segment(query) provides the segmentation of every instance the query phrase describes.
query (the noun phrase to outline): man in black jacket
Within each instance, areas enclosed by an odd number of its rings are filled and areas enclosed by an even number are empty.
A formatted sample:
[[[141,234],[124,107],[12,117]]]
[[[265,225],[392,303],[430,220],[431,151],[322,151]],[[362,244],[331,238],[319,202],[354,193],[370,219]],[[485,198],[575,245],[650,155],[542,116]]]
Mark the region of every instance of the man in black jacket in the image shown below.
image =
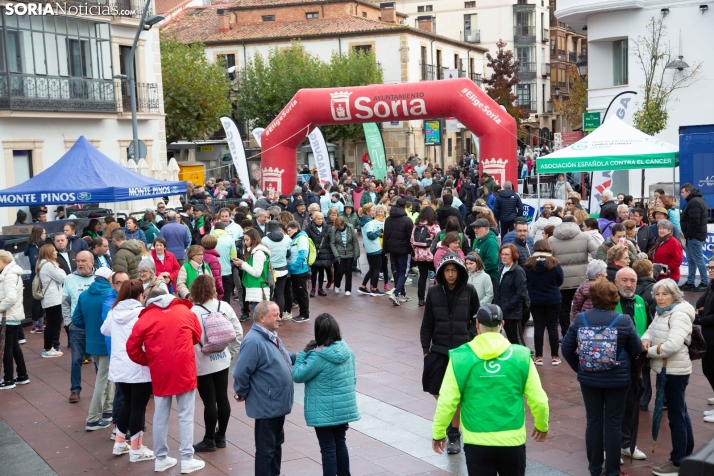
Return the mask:
[[[452,206],[453,202],[453,195],[449,194],[444,194],[441,198],[443,202],[443,205],[436,209],[437,216],[437,220],[439,224],[441,230],[446,230],[446,222],[449,217],[452,216],[456,217],[459,220],[460,228],[463,229],[465,228],[465,224],[462,218],[461,214],[458,209]]]
[[[686,241],[685,249],[688,263],[688,277],[686,283],[681,286],[681,290],[690,290],[698,292],[705,292],[709,283],[706,267],[706,260],[703,255],[702,246],[707,237],[707,225],[708,213],[707,206],[700,191],[691,184],[687,183],[681,187],[681,196],[687,203],[681,215],[680,223],[683,235]],[[695,285],[696,272],[698,268],[701,279],[699,287]]]
[[[647,226],[642,220],[644,215],[643,209],[639,208],[633,208],[630,213],[630,217],[636,224],[637,229],[636,236],[637,245],[638,245],[641,252],[647,253],[655,246],[656,238],[651,227]]]
[[[399,198],[395,204],[391,206],[390,215],[385,221],[384,227],[383,246],[383,251],[386,257],[390,258],[393,264],[396,265],[397,272],[395,275],[395,288],[394,293],[390,295],[390,299],[395,306],[399,306],[400,302],[404,302],[412,300],[406,294],[405,285],[412,250],[410,241],[412,232],[414,225],[411,219],[406,214],[405,208],[406,202],[404,198]]]
[[[480,304],[477,292],[473,286],[468,283],[468,273],[463,262],[456,252],[447,252],[442,258],[438,265],[436,276],[437,285],[431,287],[428,292],[420,333],[420,339],[424,355],[424,367],[422,380],[423,390],[438,398],[439,391],[449,360],[448,351],[468,342],[476,336],[476,329],[473,317],[478,311]],[[447,454],[456,454],[460,452],[461,445],[459,428],[459,412],[457,411],[451,425],[447,430]]]
[[[502,190],[498,192],[494,208],[494,215],[496,220],[500,222],[501,239],[509,232],[514,229],[514,222],[516,218],[523,216],[523,205],[520,197],[513,189],[511,181],[504,181]]]
[[[57,264],[62,268],[66,275],[69,275],[76,270],[76,252],[67,249],[68,241],[66,236],[62,233],[59,233],[54,236],[54,245],[57,251]]]

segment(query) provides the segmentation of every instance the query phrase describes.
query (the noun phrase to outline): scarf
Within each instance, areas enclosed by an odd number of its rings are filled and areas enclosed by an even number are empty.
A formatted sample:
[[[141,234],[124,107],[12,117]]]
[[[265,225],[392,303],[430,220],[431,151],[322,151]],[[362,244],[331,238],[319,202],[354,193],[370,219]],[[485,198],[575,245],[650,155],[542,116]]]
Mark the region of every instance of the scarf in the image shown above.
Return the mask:
[[[536,252],[531,256],[538,258],[544,258],[552,256],[552,254],[551,253],[543,252]]]
[[[656,311],[657,315],[661,315],[666,312],[670,311],[679,303],[673,302],[672,304],[663,308],[656,306]]]
[[[648,259],[654,263],[654,256],[658,248],[663,244],[669,240],[669,238],[673,235],[669,234],[667,236],[663,237],[659,237],[656,239],[656,243],[648,252]]]

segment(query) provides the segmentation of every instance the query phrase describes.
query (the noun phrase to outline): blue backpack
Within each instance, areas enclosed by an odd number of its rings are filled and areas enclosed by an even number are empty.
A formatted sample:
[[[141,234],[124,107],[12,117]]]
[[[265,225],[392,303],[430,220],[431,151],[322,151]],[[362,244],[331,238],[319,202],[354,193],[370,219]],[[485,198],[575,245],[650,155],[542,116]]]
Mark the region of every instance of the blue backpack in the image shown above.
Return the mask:
[[[608,326],[600,327],[590,327],[584,313],[580,313],[584,325],[577,330],[577,339],[578,345],[577,352],[579,356],[579,370],[589,372],[599,372],[609,370],[620,364],[617,362],[617,343],[618,333],[617,329],[613,327],[623,314],[618,314]]]

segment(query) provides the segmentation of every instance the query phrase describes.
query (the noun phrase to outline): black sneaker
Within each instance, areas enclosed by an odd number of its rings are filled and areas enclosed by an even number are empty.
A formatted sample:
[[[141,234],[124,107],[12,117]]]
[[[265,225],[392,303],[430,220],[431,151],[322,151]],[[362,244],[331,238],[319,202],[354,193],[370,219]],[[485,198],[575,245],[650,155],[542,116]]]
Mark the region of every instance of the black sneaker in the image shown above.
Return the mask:
[[[699,286],[695,286],[692,290],[694,292],[706,292],[708,287],[708,285],[706,285],[700,284]]]
[[[246,314],[242,314],[239,320],[241,322],[245,322],[250,320],[250,315]]]
[[[309,321],[311,319],[308,317],[302,316],[298,316],[293,318],[293,322],[297,322],[300,323]]]
[[[88,423],[87,424],[85,428],[86,431],[93,431],[102,429],[107,428],[111,425],[111,421],[101,419],[94,422]]]
[[[360,286],[357,291],[358,294],[361,295],[370,295],[370,293],[368,289],[364,286]]]
[[[327,296],[327,294],[323,289],[319,289],[318,291],[318,295],[321,296]]]
[[[312,298],[314,298],[316,295],[316,290],[314,289],[313,288],[310,292],[309,296]]]
[[[423,307],[421,306],[425,306],[425,300],[423,299],[419,299],[418,304],[418,306]]]
[[[193,445],[194,451],[198,453],[201,452],[215,452],[217,447],[215,441],[204,438],[202,441],[197,444]]]
[[[216,434],[215,437],[215,444],[217,448],[226,448],[226,437],[225,435],[221,436]]]
[[[15,380],[6,381],[4,380],[0,382],[0,390],[11,389],[15,388],[16,386]]]
[[[30,383],[30,381],[29,376],[25,375],[26,376],[19,376],[15,379],[15,383],[18,385],[25,385]]]
[[[461,451],[461,432],[458,430],[451,435],[447,433],[447,454],[451,455],[455,454],[459,454]]]
[[[370,290],[369,294],[372,296],[374,296],[379,297],[384,296],[385,293],[376,288],[371,290]]]
[[[694,284],[686,283],[680,286],[679,285],[680,290],[685,291],[690,291],[695,289],[695,285]]]

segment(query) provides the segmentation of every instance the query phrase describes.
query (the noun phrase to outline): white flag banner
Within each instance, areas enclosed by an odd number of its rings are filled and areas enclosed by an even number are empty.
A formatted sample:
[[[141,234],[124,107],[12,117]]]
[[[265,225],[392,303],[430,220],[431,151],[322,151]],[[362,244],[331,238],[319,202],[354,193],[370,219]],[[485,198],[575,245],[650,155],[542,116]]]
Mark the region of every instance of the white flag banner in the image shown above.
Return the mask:
[[[219,119],[226,133],[226,137],[233,161],[235,167],[242,186],[245,191],[255,204],[256,198],[250,189],[250,183],[245,152],[240,134],[233,120],[229,117],[224,116]]]
[[[332,185],[332,177],[329,154],[322,133],[317,126],[308,136],[312,150],[317,171],[317,176],[322,186],[326,183]]]
[[[616,116],[628,125],[633,125],[633,117],[636,109],[637,109],[635,100],[637,95],[637,93],[633,91],[626,91],[616,96],[611,102],[603,118],[602,123],[612,116]]]
[[[262,147],[262,139],[261,135],[265,129],[263,128],[256,128],[251,131],[251,132],[259,147]]]
[[[596,171],[592,173],[591,193],[590,196],[589,213],[599,213],[600,209],[600,203],[602,198],[602,194],[606,189],[610,189],[612,186],[612,179],[613,171]]]

